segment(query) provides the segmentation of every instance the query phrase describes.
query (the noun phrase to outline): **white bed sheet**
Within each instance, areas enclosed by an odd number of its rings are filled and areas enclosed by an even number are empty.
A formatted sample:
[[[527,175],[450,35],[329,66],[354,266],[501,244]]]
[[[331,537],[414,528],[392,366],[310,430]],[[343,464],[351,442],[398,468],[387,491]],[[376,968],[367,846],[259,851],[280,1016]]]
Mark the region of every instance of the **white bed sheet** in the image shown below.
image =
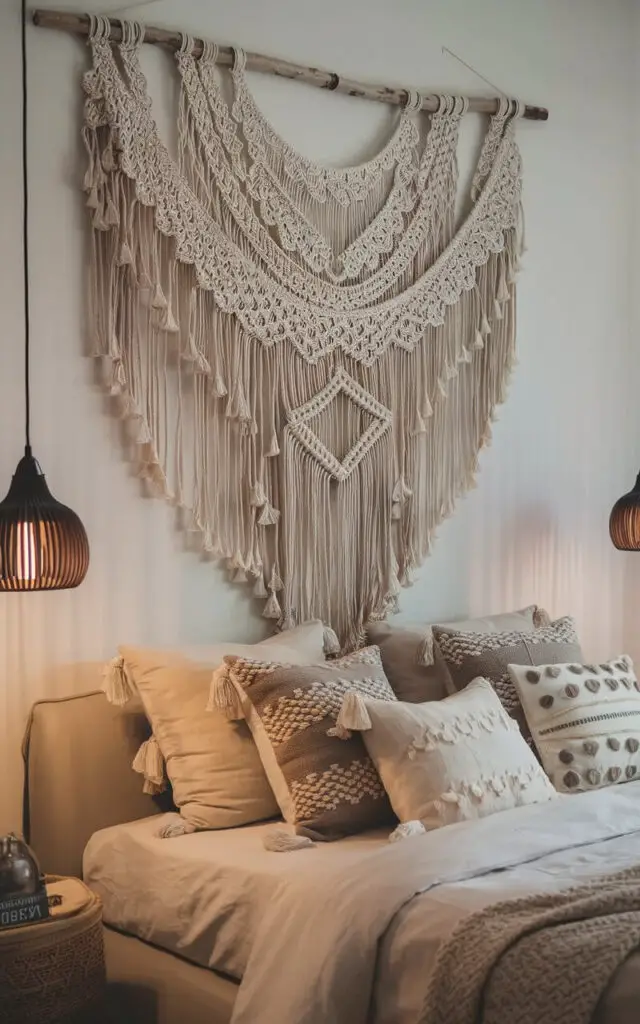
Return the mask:
[[[238,1023],[255,1020],[255,1005],[272,1009],[271,1020],[362,1023],[342,999],[344,1014],[323,1015],[313,1003],[327,922],[320,919],[335,916],[339,932],[358,934],[358,905],[384,903],[384,889],[411,875],[414,860],[424,862],[427,880],[410,886],[381,933],[368,1019],[376,1024],[414,1024],[439,947],[464,917],[488,904],[533,892],[558,891],[600,875],[621,870],[640,862],[640,786],[640,782],[501,813],[488,819],[463,823],[388,847],[388,829],[284,854],[264,850],[263,837],[275,827],[274,822],[159,841],[154,834],[164,819],[159,816],[103,830],[91,838],[84,857],[85,880],[102,898],[105,923],[245,982],[236,1008]],[[310,1004],[289,1014],[278,1002],[291,985],[274,985],[274,977],[289,976],[294,960]],[[346,964],[358,952],[336,944],[336,956]],[[344,907],[334,905],[336,893],[346,887],[353,886]],[[248,983],[251,999],[243,998]],[[295,957],[304,948],[302,961]]]
[[[388,841],[389,828],[289,853],[274,853],[263,848],[264,835],[285,825],[274,821],[233,829],[200,833],[168,839],[156,838],[158,827],[178,815],[156,816],[104,829],[92,835],[83,858],[84,881],[102,898],[104,923],[182,956],[195,963],[221,971],[239,980],[243,975],[257,930],[272,897],[281,886],[299,884],[319,887],[331,875],[363,862]]]

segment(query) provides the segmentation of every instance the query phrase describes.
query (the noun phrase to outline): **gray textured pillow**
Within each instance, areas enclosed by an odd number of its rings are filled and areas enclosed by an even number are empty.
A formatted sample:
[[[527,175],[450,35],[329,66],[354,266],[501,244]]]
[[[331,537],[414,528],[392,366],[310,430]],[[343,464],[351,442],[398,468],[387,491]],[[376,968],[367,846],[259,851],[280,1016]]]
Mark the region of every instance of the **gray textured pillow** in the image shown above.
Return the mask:
[[[549,620],[546,612],[537,606],[533,605],[521,610],[485,617],[446,623],[402,626],[383,621],[371,621],[367,626],[367,634],[370,642],[379,646],[384,670],[395,693],[399,700],[410,703],[419,703],[442,699],[455,690],[448,677],[447,666],[433,640],[434,629],[490,633],[511,631],[532,632],[536,626],[548,625]]]
[[[531,736],[519,696],[508,671],[508,665],[538,666],[583,661],[582,653],[573,618],[565,617],[529,633],[518,631],[489,634],[444,630],[434,626],[435,639],[448,668],[453,692],[462,691],[474,678],[483,677],[491,682],[506,711],[517,720],[524,736],[530,741]]]
[[[369,647],[348,656],[315,666],[296,666],[231,657],[225,658],[226,678],[233,686],[240,700],[241,710],[253,735],[263,766],[284,817],[299,833],[317,839],[336,839],[389,821],[392,815],[383,786],[359,735],[342,734],[335,726],[345,693],[351,690],[381,700],[396,700],[385,676],[377,647]]]

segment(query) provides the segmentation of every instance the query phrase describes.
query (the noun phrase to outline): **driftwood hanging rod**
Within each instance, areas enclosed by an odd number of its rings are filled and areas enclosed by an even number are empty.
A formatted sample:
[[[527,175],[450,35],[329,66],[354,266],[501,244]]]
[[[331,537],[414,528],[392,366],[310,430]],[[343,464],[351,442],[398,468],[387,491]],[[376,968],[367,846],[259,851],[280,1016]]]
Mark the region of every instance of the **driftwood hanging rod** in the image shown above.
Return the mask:
[[[361,83],[341,76],[336,73],[272,58],[256,53],[246,52],[246,66],[248,70],[305,82],[316,87],[394,105],[403,105],[407,99],[407,90]],[[90,22],[89,15],[53,10],[36,9],[33,14],[34,24],[41,27],[54,28],[82,36],[88,36]],[[182,45],[181,33],[148,26],[145,30],[145,42],[176,50]],[[490,114],[497,111],[499,101],[495,98],[471,97],[468,110]],[[542,121],[548,119],[549,113],[546,108],[526,104],[523,116],[528,119]],[[230,67],[233,57],[232,48],[220,46],[217,61],[221,65]],[[120,22],[115,19],[109,19],[111,28],[110,37],[115,41],[121,41]],[[437,100],[435,96],[425,96],[422,105],[422,110],[434,112],[437,108]],[[196,39],[193,52],[198,57],[202,52],[202,41]]]

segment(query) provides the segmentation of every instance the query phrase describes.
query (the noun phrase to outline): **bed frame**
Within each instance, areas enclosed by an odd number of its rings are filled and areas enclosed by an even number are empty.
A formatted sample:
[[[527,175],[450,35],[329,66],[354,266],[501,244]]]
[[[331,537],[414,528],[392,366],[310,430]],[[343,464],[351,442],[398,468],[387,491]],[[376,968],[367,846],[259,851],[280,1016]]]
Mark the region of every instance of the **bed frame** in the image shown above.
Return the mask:
[[[141,818],[169,809],[168,802],[142,794],[141,778],[130,769],[137,748],[150,732],[142,710],[119,709],[109,705],[102,692],[94,691],[79,696],[38,702],[31,711],[23,746],[25,770],[24,801],[24,831],[46,873],[82,876],[82,853],[91,834],[101,828]],[[213,971],[198,966],[140,940],[104,926],[107,969],[109,1011],[120,1024],[229,1024],[238,986],[236,982]],[[100,679],[96,667],[91,682]]]

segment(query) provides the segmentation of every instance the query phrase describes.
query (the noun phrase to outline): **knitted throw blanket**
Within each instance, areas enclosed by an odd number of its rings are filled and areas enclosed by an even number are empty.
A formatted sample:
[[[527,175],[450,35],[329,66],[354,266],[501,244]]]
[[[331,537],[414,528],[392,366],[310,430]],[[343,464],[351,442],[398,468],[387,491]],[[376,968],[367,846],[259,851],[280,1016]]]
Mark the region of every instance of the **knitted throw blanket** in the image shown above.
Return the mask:
[[[439,954],[419,1024],[506,1024],[588,1024],[613,974],[640,942],[640,868],[634,868],[564,892],[537,895],[491,905],[461,922]]]

